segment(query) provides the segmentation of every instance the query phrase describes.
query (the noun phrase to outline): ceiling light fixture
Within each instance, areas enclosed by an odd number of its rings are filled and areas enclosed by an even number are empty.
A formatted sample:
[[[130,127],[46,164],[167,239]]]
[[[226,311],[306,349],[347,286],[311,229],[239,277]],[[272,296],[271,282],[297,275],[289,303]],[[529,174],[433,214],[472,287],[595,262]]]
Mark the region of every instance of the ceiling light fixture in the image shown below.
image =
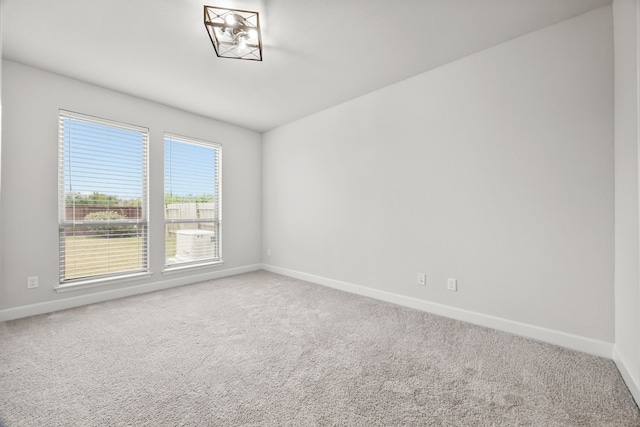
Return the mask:
[[[218,57],[262,61],[262,44],[259,21],[259,16],[258,12],[222,8],[204,5],[204,23],[216,53]]]

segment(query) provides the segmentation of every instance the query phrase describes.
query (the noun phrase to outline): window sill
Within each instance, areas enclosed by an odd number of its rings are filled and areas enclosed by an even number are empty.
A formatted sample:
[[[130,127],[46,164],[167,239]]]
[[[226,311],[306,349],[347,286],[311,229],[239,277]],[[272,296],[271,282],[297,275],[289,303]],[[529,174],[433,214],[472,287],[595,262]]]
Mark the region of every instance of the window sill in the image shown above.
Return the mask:
[[[113,277],[97,279],[91,279],[68,283],[60,284],[53,288],[59,293],[103,286],[117,284],[134,280],[151,277],[153,273],[147,272],[143,272],[141,273],[136,273]]]
[[[224,265],[224,261],[212,261],[210,262],[205,262],[193,264],[185,265],[178,265],[166,267],[162,274],[164,275],[173,274],[196,269],[199,269],[216,266],[220,266]]]

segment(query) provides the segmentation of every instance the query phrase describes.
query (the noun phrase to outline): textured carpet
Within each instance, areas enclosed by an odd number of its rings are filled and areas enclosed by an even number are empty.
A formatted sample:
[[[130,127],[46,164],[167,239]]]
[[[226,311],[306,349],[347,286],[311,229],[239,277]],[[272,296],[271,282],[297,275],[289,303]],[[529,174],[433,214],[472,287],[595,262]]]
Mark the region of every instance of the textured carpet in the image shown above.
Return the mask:
[[[261,271],[8,322],[0,323],[0,418],[6,426],[196,426],[223,425],[325,425],[532,426],[640,426],[640,413],[612,361],[265,272]]]

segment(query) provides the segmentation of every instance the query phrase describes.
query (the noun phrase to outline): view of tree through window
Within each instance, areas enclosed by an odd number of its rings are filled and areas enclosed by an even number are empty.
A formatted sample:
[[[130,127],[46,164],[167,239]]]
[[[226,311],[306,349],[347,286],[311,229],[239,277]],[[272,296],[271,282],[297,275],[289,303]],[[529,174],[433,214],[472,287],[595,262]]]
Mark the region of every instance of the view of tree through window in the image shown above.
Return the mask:
[[[60,162],[59,167],[60,208],[59,217],[60,243],[60,282],[108,276],[116,276],[147,270],[147,155],[148,133],[146,129],[68,112],[60,111],[59,131]]]

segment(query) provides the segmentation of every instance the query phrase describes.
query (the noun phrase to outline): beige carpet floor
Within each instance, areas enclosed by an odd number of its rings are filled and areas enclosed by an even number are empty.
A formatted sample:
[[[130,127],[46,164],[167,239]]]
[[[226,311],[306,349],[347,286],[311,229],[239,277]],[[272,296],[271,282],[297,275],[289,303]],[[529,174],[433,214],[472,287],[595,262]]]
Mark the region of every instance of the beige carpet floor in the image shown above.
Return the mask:
[[[612,361],[262,271],[6,322],[0,324],[0,419],[5,426],[228,426],[235,425],[474,426],[640,426],[640,413]]]

